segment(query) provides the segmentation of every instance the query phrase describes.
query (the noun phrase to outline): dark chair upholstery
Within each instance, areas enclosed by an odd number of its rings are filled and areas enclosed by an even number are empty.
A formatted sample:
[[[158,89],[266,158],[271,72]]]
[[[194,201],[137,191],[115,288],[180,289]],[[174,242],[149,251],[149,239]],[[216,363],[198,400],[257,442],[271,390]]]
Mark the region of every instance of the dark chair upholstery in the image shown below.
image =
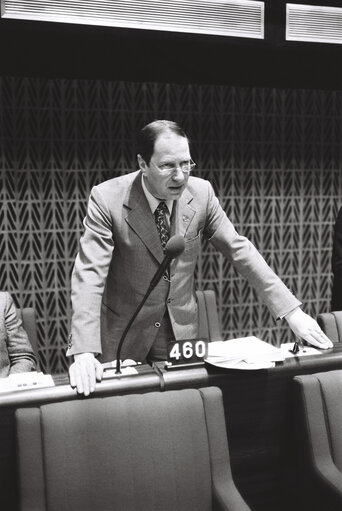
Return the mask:
[[[21,499],[21,510],[80,511],[108,510],[125,511],[207,511],[213,509],[229,511],[249,510],[232,480],[221,391],[216,386],[198,390],[191,389],[134,395],[116,396],[50,404],[35,408],[17,409],[16,414],[17,436],[17,449],[19,461],[19,487]]]
[[[323,313],[319,314],[317,318],[318,323],[326,335],[330,338],[333,343],[337,343],[342,342],[342,311],[332,311],[334,312]]]
[[[302,475],[300,483],[303,494],[311,497],[310,509],[326,509],[330,511],[337,509],[342,509],[342,370],[335,370],[317,374],[296,376],[294,379],[296,404],[295,422],[297,426],[298,446],[303,463],[301,473],[306,479],[306,486],[302,485]]]
[[[18,317],[22,320],[23,327],[27,334],[35,355],[37,359],[37,369],[39,369],[38,343],[38,339],[36,317],[36,313],[34,308],[26,307],[28,308],[18,309],[17,310]]]
[[[197,290],[196,293],[198,305],[199,325],[199,337],[207,338],[209,342],[214,341],[222,341],[222,336],[219,321],[217,309],[216,300],[215,294],[213,290]]]

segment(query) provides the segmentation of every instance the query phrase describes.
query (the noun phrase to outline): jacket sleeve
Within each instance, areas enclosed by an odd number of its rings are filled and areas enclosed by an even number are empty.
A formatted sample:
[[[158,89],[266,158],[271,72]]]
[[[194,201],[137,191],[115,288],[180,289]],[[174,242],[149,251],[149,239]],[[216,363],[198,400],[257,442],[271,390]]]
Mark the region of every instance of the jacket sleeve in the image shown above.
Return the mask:
[[[207,220],[206,230],[207,236],[217,250],[223,254],[234,266],[239,273],[246,279],[255,290],[260,298],[267,306],[272,314],[276,319],[284,317],[287,313],[299,306],[301,303],[274,272],[253,244],[245,237],[237,233],[233,225],[221,207],[217,198],[214,194],[213,188],[209,185]]]
[[[101,302],[114,246],[111,217],[105,202],[98,189],[94,186],[89,199],[87,212],[84,222],[84,232],[80,242],[79,252],[76,258],[72,274],[71,289],[72,313],[71,334],[68,349],[67,356],[87,352],[102,354],[100,332]]]
[[[36,358],[25,331],[22,325],[21,319],[19,319],[15,306],[10,294],[6,293],[5,322],[7,341],[7,346],[10,363],[10,369],[9,374],[32,371],[36,369]]]

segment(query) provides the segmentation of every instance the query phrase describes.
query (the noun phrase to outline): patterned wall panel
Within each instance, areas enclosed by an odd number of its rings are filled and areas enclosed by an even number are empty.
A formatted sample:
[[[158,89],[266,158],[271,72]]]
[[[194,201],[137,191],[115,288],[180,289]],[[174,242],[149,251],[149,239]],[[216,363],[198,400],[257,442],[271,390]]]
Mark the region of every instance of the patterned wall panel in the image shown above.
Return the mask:
[[[70,322],[70,276],[82,229],[82,222],[91,186],[103,180],[135,169],[135,135],[143,125],[156,118],[177,119],[191,136],[193,157],[198,164],[197,174],[211,181],[225,209],[239,231],[253,241],[274,269],[304,302],[304,310],[312,315],[329,310],[331,278],[330,267],[333,225],[342,196],[342,92],[333,91],[238,88],[221,86],[36,79],[4,77],[0,79],[0,254],[0,288],[10,290],[19,306],[34,306],[37,311],[41,362],[44,370],[56,373],[66,370],[65,346]],[[216,289],[224,336],[228,337],[253,333],[275,345],[292,337],[284,323],[275,322],[248,285],[209,244],[204,243],[196,274],[199,287]]]

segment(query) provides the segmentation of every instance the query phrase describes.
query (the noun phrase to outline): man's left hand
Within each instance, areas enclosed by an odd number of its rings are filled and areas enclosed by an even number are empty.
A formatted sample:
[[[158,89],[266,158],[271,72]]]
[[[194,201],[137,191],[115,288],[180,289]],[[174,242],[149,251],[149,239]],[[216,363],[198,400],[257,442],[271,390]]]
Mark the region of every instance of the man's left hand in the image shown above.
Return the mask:
[[[325,335],[316,321],[312,317],[305,313],[298,307],[298,308],[292,311],[285,316],[285,318],[294,334],[300,338],[306,341],[310,344],[318,348],[323,349],[333,348],[333,344],[331,340]]]

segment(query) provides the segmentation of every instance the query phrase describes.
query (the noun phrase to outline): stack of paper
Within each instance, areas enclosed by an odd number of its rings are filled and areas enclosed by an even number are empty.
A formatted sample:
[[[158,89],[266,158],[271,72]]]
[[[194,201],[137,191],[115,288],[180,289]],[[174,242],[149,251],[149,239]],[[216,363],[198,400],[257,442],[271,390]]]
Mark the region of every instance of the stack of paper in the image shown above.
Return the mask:
[[[208,344],[208,357],[205,361],[218,367],[249,370],[263,369],[275,366],[275,362],[284,361],[285,359],[284,353],[279,349],[253,336],[238,338],[225,341],[212,342]]]
[[[12,374],[5,378],[0,378],[0,392],[9,392],[21,390],[25,390],[46,387],[54,386],[55,385],[51,375],[46,375],[41,372],[31,371],[33,372],[27,372]]]

